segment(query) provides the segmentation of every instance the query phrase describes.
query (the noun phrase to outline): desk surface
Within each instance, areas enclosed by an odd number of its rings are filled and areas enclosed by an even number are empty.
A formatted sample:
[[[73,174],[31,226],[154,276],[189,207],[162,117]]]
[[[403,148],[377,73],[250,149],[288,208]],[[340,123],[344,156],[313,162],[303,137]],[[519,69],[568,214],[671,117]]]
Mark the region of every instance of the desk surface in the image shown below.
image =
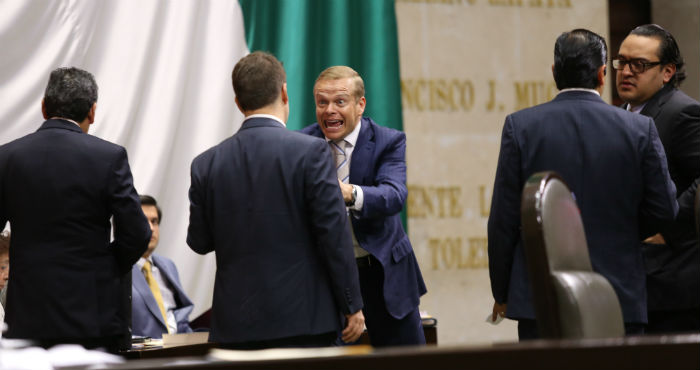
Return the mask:
[[[177,346],[165,346],[149,347],[134,349],[127,351],[120,352],[120,355],[128,359],[139,359],[158,358],[182,356],[204,356],[208,354],[211,349],[216,347],[216,343],[208,342]],[[423,328],[427,344],[432,345],[437,345],[437,329],[435,323],[424,323]],[[369,338],[366,330],[358,340],[358,344],[365,345],[370,345]]]
[[[659,369],[663,368],[678,369],[700,369],[700,334],[681,335],[624,337],[620,338],[574,340],[537,340],[521,343],[498,344],[489,346],[457,347],[442,347],[432,346],[379,349],[364,353],[326,357],[315,357],[312,349],[308,350],[309,355],[304,358],[282,358],[248,361],[226,361],[204,356],[129,361],[125,364],[105,366],[104,369],[175,369],[179,370],[192,369],[335,369],[430,369],[434,368],[449,369],[512,369],[516,368],[563,369]]]

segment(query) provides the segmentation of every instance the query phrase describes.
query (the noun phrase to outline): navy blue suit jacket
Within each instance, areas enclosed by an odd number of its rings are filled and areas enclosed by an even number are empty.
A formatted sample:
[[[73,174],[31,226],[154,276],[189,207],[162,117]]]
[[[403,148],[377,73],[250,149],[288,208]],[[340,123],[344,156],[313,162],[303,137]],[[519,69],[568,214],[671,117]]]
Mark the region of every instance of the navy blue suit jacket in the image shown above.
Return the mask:
[[[655,225],[674,218],[678,209],[675,197],[675,187],[668,174],[665,155],[654,124],[650,118],[634,114],[609,105],[594,93],[582,91],[567,91],[559,94],[553,101],[511,114],[505,120],[488,224],[488,250],[492,292],[496,302],[508,304],[506,316],[515,319],[535,319],[531,294],[524,258],[520,228],[521,193],[526,180],[534,173],[549,170],[558,172],[570,187],[580,208],[593,269],[608,279],[614,288],[620,301],[625,322],[645,323],[647,319],[645,275],[639,238],[655,231],[640,230],[640,225]]]
[[[151,232],[134,188],[125,148],[86,134],[76,124],[63,120],[48,120],[36,132],[0,147],[0,229],[10,220],[12,232],[10,255],[12,268],[9,282],[6,315],[8,337],[50,340],[101,338],[124,334],[126,327],[126,307],[121,280],[147,248]],[[114,225],[114,240],[110,245],[111,223],[112,216]]]
[[[663,310],[700,308],[700,249],[695,229],[694,200],[697,186],[700,181],[700,103],[671,85],[666,85],[647,102],[640,113],[654,119],[662,143],[667,155],[669,173],[677,188],[679,211],[676,221],[661,231],[667,245],[644,245],[644,252],[649,300],[649,310]]]
[[[394,318],[402,318],[418,307],[420,296],[426,293],[426,288],[410,242],[403,228],[400,215],[407,197],[405,153],[405,133],[396,130],[380,126],[367,117],[363,117],[358,138],[351,157],[349,183],[361,187],[364,195],[363,207],[361,211],[353,211],[351,219],[354,233],[361,247],[370,253],[380,261],[384,270],[384,297],[387,310]],[[301,132],[320,138],[325,138],[317,122],[304,128]]]
[[[135,264],[132,269],[132,331],[133,335],[147,336],[153,338],[161,338],[163,333],[167,333],[167,326],[143,273]],[[193,331],[189,325],[189,316],[193,309],[193,304],[183,290],[177,269],[172,260],[154,253],[151,257],[154,265],[158,268],[161,275],[170,285],[177,307],[173,311],[177,324],[177,333],[185,333]]]
[[[236,134],[195,158],[191,166],[190,219],[187,241],[192,250],[202,254],[215,251],[217,264],[213,303],[210,340],[222,343],[237,343],[333,332],[340,330],[342,314],[356,313],[363,306],[345,208],[328,146],[324,141],[287,130],[280,122],[265,118],[246,119]]]

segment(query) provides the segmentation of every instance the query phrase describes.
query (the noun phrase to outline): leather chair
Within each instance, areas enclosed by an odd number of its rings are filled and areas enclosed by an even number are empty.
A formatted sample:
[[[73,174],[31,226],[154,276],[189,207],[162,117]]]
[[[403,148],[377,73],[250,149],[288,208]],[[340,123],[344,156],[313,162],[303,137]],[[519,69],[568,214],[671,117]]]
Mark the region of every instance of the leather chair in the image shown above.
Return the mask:
[[[581,217],[574,197],[562,178],[553,172],[539,172],[530,177],[524,187],[522,200],[521,217],[524,246],[539,333],[542,338],[594,338],[624,336],[624,326],[621,308],[614,289],[604,277],[593,271]]]

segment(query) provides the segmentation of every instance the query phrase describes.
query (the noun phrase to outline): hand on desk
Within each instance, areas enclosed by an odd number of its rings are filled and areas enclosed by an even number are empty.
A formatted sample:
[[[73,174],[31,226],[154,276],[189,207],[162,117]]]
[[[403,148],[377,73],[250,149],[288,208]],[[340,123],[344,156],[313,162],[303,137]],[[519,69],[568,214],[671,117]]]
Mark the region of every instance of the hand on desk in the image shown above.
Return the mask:
[[[362,310],[358,310],[356,313],[345,315],[347,320],[346,325],[342,332],[342,339],[345,343],[349,343],[357,341],[363,332],[365,320],[363,315]]]
[[[494,302],[494,304],[492,314],[492,321],[494,322],[497,320],[499,316],[504,317],[505,317],[506,309],[507,309],[507,305],[506,303],[500,304],[496,302]]]

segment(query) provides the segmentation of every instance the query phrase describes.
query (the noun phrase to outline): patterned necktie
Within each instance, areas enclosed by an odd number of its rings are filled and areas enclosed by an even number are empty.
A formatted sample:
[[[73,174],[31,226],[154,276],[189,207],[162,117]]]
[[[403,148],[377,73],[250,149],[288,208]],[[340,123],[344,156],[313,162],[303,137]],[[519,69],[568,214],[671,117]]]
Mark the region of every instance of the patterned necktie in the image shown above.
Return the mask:
[[[349,168],[347,159],[345,151],[345,142],[344,140],[337,143],[330,140],[331,147],[334,155],[338,179],[345,183],[349,183]]]
[[[151,291],[160,310],[163,320],[166,324],[166,328],[168,327],[167,322],[167,318],[165,310],[161,292],[158,284],[153,275],[151,271],[151,261],[146,260],[142,269],[147,283]]]

